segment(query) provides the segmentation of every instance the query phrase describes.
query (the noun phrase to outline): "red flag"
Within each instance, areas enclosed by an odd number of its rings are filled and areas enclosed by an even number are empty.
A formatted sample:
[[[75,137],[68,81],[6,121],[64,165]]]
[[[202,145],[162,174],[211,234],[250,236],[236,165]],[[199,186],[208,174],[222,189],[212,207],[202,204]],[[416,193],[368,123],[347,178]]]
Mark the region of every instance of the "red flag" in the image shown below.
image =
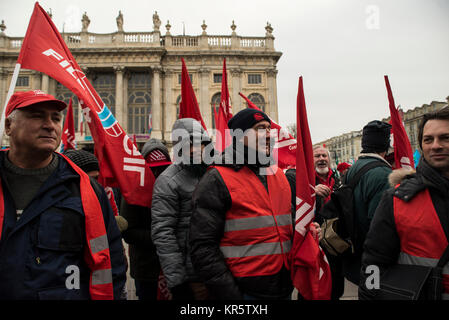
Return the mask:
[[[179,119],[186,118],[192,118],[200,122],[203,128],[207,130],[203,120],[201,114],[195,94],[193,89],[187,69],[183,58],[181,58],[182,63],[181,86],[181,98],[179,115]]]
[[[149,207],[151,202],[154,177],[151,171],[146,168],[144,159],[129,139],[108,108],[100,98],[73,57],[49,16],[36,2],[34,10],[22,46],[17,63],[24,68],[40,71],[50,76],[72,91],[78,98],[82,107],[85,118],[89,125],[95,144],[95,152],[100,164],[100,180],[104,186],[119,187],[126,201],[131,204]]]
[[[221,94],[220,107],[224,109],[225,120],[226,124],[232,117],[232,108],[230,103],[230,99],[228,87],[227,82],[226,59],[226,57],[223,62],[222,81]]]
[[[68,106],[61,138],[62,140],[61,153],[69,149],[76,149],[75,134],[74,121],[72,103],[72,98],[70,98],[69,104]]]
[[[215,145],[215,149],[220,152],[224,151],[232,142],[232,140],[227,123],[225,112],[225,110],[222,104],[221,104],[218,112],[216,126],[216,137],[217,137]]]
[[[311,222],[313,222],[315,213],[315,190],[314,192],[315,178],[312,144],[308,124],[304,94],[303,89],[302,77],[300,77],[297,100],[297,150],[302,151],[296,153],[296,201],[295,234],[293,240],[292,251],[292,265],[291,270],[293,283],[303,297],[308,300],[315,300],[330,299],[332,283],[330,269],[327,259],[323,251],[318,244],[318,240],[313,238],[309,230]]]
[[[388,96],[390,113],[391,115],[391,122],[392,126],[391,131],[393,135],[393,140],[395,163],[395,168],[400,168],[400,167],[409,169],[414,168],[413,154],[410,142],[406,133],[405,129],[398,111],[395,106],[394,100],[390,85],[389,80],[387,75],[384,76]]]
[[[277,134],[274,149],[278,149],[273,152],[275,159],[277,156],[277,164],[281,169],[285,169],[294,168],[296,165],[296,147],[297,142],[294,137],[289,134],[287,130],[284,129],[271,119],[271,127],[276,130]],[[261,110],[244,95],[241,93],[238,94],[247,102],[249,108],[255,109],[261,111]]]

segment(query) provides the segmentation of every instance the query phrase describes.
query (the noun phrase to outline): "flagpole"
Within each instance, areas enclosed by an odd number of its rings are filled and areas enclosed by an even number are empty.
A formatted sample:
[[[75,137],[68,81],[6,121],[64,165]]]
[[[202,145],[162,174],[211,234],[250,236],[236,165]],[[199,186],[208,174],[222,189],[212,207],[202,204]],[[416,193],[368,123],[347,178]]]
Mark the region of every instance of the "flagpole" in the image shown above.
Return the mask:
[[[21,64],[17,63],[14,70],[9,89],[5,102],[4,108],[3,109],[1,118],[0,123],[0,145],[2,140],[5,127],[5,118],[6,108],[10,99],[13,94],[14,90],[16,86],[17,79],[21,68]]]

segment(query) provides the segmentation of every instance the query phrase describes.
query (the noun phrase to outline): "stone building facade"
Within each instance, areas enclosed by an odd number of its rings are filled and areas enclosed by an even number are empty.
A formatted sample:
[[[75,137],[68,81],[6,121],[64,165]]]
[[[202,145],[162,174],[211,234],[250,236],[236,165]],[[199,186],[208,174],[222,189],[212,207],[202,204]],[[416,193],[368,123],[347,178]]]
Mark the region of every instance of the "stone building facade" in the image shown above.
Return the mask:
[[[354,131],[336,136],[316,144],[321,145],[325,144],[329,150],[332,158],[332,166],[335,166],[336,163],[345,162],[356,160],[361,150],[362,129],[358,131]],[[429,104],[425,104],[420,107],[416,107],[405,112],[400,111],[403,120],[404,126],[411,144],[412,151],[419,150],[418,135],[419,125],[424,114],[429,112],[436,111],[448,105],[449,101],[449,96],[446,98],[448,102],[443,102],[433,101]],[[390,121],[390,117],[380,120],[387,123]]]
[[[63,38],[74,57],[100,96],[128,135],[135,135],[140,144],[148,139],[148,117],[152,114],[152,137],[163,139],[169,143],[172,125],[177,118],[181,93],[181,57],[185,60],[205,123],[208,128],[214,128],[213,106],[219,107],[223,59],[226,57],[228,84],[234,114],[247,106],[238,93],[241,92],[262,109],[274,120],[278,121],[277,89],[277,63],[282,54],[274,49],[273,27],[267,22],[265,37],[241,36],[236,33],[237,26],[232,22],[230,35],[208,35],[206,22],[201,25],[202,33],[194,36],[170,34],[170,22],[165,25],[165,35],[161,30],[161,21],[156,11],[153,17],[153,32],[124,32],[123,15],[120,11],[117,20],[117,31],[107,34],[92,33],[88,31],[90,20],[86,12],[83,17],[81,33],[62,33]],[[21,70],[15,91],[39,89],[67,102],[73,95],[74,105],[76,139],[79,145],[92,143],[87,124],[81,127],[82,113],[76,98],[69,90],[46,75],[32,70]],[[10,82],[23,39],[23,37],[11,37],[5,34],[6,25],[3,21],[0,25],[0,109],[4,106]]]

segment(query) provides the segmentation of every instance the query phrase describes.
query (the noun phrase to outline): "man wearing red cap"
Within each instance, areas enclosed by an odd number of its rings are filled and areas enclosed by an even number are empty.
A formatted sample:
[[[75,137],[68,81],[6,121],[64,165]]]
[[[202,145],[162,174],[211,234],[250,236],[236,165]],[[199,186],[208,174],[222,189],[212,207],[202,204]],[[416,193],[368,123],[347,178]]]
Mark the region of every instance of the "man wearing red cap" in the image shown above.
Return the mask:
[[[5,132],[9,137],[10,149],[0,154],[0,299],[110,299],[119,298],[126,280],[125,262],[121,245],[120,234],[104,190],[77,166],[66,157],[54,152],[60,143],[62,127],[62,111],[67,105],[40,90],[14,93],[5,110]]]

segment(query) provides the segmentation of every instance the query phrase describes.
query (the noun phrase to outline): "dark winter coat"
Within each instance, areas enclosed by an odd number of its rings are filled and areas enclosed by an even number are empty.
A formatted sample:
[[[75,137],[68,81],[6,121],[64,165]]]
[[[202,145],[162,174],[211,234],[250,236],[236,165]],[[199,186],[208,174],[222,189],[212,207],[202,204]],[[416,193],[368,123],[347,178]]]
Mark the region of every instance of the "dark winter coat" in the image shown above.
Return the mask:
[[[90,299],[89,288],[90,271],[85,263],[84,256],[86,248],[85,219],[80,196],[79,184],[80,178],[62,157],[58,156],[58,167],[43,184],[33,199],[23,212],[21,218],[16,223],[16,209],[10,193],[4,181],[3,168],[5,153],[0,153],[0,172],[2,183],[5,207],[2,234],[0,242],[0,299],[9,299],[20,300],[37,299],[41,300],[50,299]],[[111,260],[114,298],[120,298],[126,279],[126,267],[120,233],[104,189],[93,180],[91,180],[102,210],[109,246]],[[73,265],[79,267],[80,283],[80,289],[70,289],[66,288],[66,280],[73,272],[66,273],[67,267]]]
[[[370,153],[368,154],[361,154],[358,159],[348,171],[346,177],[346,183],[350,183],[351,180],[360,169],[365,165],[374,161],[385,162],[388,166],[375,167],[364,174],[354,189],[354,206],[357,243],[360,244],[361,249],[376,209],[384,192],[390,188],[388,177],[392,170],[390,165],[379,155]],[[356,253],[355,255],[343,258],[343,268],[345,277],[353,283],[358,284],[361,264],[361,253]]]
[[[428,188],[435,209],[441,223],[445,235],[449,240],[449,179],[444,177],[427,163],[423,158],[418,165],[416,174],[406,176],[398,188],[391,188],[383,195],[382,199],[377,208],[370,228],[366,238],[362,260],[362,266],[360,274],[359,295],[360,299],[375,299],[376,295],[376,289],[368,290],[365,286],[366,279],[368,275],[365,272],[367,265],[378,265],[381,276],[387,268],[397,263],[400,251],[400,239],[396,229],[393,205],[393,199],[396,197],[404,201],[409,202],[418,194]]]
[[[196,276],[191,262],[189,241],[190,219],[193,211],[192,198],[192,194],[200,179],[205,172],[206,167],[178,163],[174,163],[167,168],[156,180],[154,185],[151,212],[152,219],[151,226],[151,233],[153,242],[156,247],[160,263],[169,288],[180,285],[187,281],[198,281],[198,277]],[[180,137],[177,143],[185,144],[189,142],[193,135],[198,135],[198,137],[204,141],[211,141],[202,127],[200,132],[194,132],[192,126],[192,119],[187,118],[177,120],[173,129],[185,129],[191,136]]]

